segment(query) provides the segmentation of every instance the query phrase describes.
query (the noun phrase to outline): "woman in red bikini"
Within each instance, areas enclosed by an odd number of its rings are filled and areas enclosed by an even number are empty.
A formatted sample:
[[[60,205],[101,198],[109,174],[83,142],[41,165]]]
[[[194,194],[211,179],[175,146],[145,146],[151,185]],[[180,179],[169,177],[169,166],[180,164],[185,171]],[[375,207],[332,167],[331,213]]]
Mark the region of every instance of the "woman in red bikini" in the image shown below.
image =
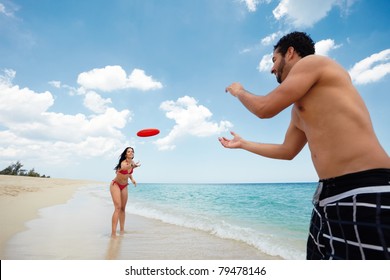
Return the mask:
[[[125,216],[125,209],[128,197],[128,180],[129,178],[136,188],[136,182],[132,175],[134,168],[138,167],[140,166],[139,162],[135,164],[133,160],[134,156],[134,149],[131,147],[127,147],[122,153],[120,157],[119,161],[115,168],[116,172],[116,176],[112,182],[110,186],[110,191],[114,205],[114,212],[112,218],[112,232],[111,236],[114,237],[116,236],[116,232],[118,220],[120,224],[120,233],[123,234],[124,232]]]

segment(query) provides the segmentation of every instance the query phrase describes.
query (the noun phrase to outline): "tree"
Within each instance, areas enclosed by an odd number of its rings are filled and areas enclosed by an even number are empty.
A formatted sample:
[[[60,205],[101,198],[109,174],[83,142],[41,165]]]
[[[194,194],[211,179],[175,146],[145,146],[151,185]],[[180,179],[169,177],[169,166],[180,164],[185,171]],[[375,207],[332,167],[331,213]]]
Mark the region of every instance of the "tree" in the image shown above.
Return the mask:
[[[20,161],[15,162],[17,163],[12,164],[6,168],[4,170],[0,171],[0,174],[7,175],[19,175],[24,174],[26,170],[21,168],[23,167],[23,166]]]
[[[35,172],[35,169],[33,168],[27,172],[26,171],[25,169],[22,169],[23,166],[21,162],[20,161],[16,161],[18,162],[12,164],[1,171],[0,170],[0,175],[7,175],[24,176],[37,177],[50,178],[50,176],[44,176],[46,175],[41,176],[39,173]]]

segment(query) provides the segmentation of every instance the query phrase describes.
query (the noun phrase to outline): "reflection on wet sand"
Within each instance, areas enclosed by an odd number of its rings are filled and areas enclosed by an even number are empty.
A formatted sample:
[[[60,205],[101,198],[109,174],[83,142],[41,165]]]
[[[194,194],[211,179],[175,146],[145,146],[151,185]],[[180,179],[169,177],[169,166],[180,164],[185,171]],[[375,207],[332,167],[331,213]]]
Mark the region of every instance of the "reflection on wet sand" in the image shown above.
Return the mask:
[[[121,245],[123,238],[123,236],[118,236],[114,237],[111,237],[108,246],[105,258],[107,260],[114,260],[118,259],[118,257],[120,250]]]

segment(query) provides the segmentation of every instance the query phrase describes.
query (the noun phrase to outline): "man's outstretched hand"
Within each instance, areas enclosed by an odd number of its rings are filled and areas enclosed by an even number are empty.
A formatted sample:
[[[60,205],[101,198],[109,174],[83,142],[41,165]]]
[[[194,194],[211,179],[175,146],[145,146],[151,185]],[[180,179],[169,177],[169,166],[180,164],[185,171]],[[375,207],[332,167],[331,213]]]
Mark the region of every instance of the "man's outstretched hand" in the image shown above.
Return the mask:
[[[232,139],[228,139],[224,137],[219,137],[218,139],[222,145],[223,147],[228,148],[232,148],[230,149],[236,148],[240,148],[242,143],[242,138],[237,134],[232,131],[230,132],[233,137]]]

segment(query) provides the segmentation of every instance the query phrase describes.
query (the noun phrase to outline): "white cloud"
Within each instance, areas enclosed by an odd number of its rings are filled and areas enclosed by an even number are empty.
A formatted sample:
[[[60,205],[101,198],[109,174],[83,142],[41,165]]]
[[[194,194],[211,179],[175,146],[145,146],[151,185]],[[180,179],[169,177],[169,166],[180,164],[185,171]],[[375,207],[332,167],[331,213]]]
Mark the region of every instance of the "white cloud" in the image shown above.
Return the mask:
[[[8,10],[4,5],[5,4],[0,3],[0,14],[3,14],[8,17],[13,17],[14,13],[13,15],[13,12]]]
[[[61,88],[61,81],[50,81],[49,84],[50,85],[56,88]]]
[[[282,30],[277,32],[273,33],[267,36],[261,40],[262,45],[267,46],[273,44],[275,40],[276,39],[282,36],[283,34]]]
[[[112,102],[113,101],[109,98],[105,99],[100,96],[100,95],[93,91],[90,91],[86,93],[84,100],[84,104],[87,108],[96,113],[104,113],[107,109],[107,104],[111,104]]]
[[[249,12],[256,12],[257,8],[261,3],[265,3],[269,4],[272,0],[240,0],[240,3],[244,3],[246,6]]]
[[[4,75],[0,75],[0,159],[5,160],[15,160],[23,158],[34,158],[46,162],[63,162],[76,160],[75,156],[90,157],[109,154],[123,145],[125,138],[121,131],[130,119],[132,113],[128,110],[118,111],[113,108],[106,107],[95,115],[88,116],[83,114],[70,115],[50,111],[51,106],[55,103],[51,93],[47,91],[39,93],[27,88],[22,88],[12,84],[12,78],[16,76],[14,71],[7,70]],[[109,99],[104,100],[90,92],[86,94],[99,103],[95,109],[98,111],[110,103]]]
[[[0,79],[0,124],[12,124],[19,121],[28,122],[36,116],[45,111],[54,104],[54,99],[51,93],[47,91],[42,93],[36,93],[31,90],[27,88],[20,88],[11,84],[8,84],[6,79]],[[3,83],[4,80],[6,83]]]
[[[186,135],[190,135],[198,137],[205,137],[215,135],[219,133],[227,131],[233,125],[227,121],[222,121],[218,123],[210,121],[212,114],[209,109],[202,105],[198,105],[198,102],[193,97],[186,96],[178,98],[177,101],[164,101],[159,108],[166,112],[166,117],[175,121],[175,125],[167,136],[154,142],[160,150],[171,150],[175,148],[175,141],[179,138]]]
[[[241,0],[241,3],[245,3],[245,4],[247,7],[248,11],[253,12],[255,12],[257,9],[257,5],[259,4],[260,0]]]
[[[248,53],[252,51],[252,48],[246,48],[242,49],[240,52],[239,50],[239,54],[243,54]]]
[[[284,19],[290,24],[296,28],[312,27],[316,23],[325,17],[334,6],[338,6],[345,13],[346,10],[350,8],[355,1],[347,0],[313,0],[309,1],[305,0],[281,0],[278,6],[273,10],[273,14],[276,20]]]
[[[282,32],[280,31],[273,33],[266,37],[262,39],[261,40],[261,45],[266,46],[267,46],[273,43],[276,38],[281,35],[282,35]],[[239,53],[242,54],[248,53],[253,51],[259,48],[259,46],[253,46],[255,47],[250,47],[242,49]]]
[[[0,85],[8,87],[12,85],[12,81],[15,77],[17,72],[11,69],[3,69],[4,75],[0,75]]]
[[[153,80],[152,76],[147,76],[143,70],[138,69],[134,69],[130,75],[129,76],[127,81],[126,82],[126,87],[130,88],[134,88],[145,91],[150,90],[159,89],[163,87],[163,85],[159,82]]]
[[[89,136],[86,138],[76,142],[66,141],[53,141],[42,139],[34,139],[21,137],[18,135],[10,131],[0,131],[0,158],[6,165],[20,159],[27,160],[32,159],[47,163],[50,165],[59,165],[64,166],[67,164],[76,164],[82,158],[94,158],[96,157],[117,154],[117,148],[123,146],[123,139],[119,140],[115,138],[103,137],[95,137]]]
[[[87,72],[82,72],[84,73],[79,74],[77,81],[78,84],[87,89],[95,89],[109,92],[115,90],[124,88],[126,83],[126,72],[119,66],[107,66],[104,68],[96,68]]]
[[[273,53],[271,53],[263,56],[259,64],[258,69],[261,72],[270,72],[273,65],[272,59]]]
[[[87,89],[101,90],[107,92],[128,88],[132,88],[137,89],[144,91],[150,90],[159,89],[163,87],[162,83],[154,80],[151,76],[147,76],[143,70],[138,69],[134,69],[131,74],[127,77],[125,70],[123,70],[121,66],[115,65],[117,66],[107,66],[103,68],[96,68],[87,72],[84,72],[79,75],[77,80],[78,84]]]
[[[343,45],[336,45],[333,39],[326,39],[324,40],[318,41],[315,45],[316,54],[326,56],[328,56],[329,52],[342,46]]]
[[[354,83],[359,84],[365,84],[372,83],[378,81],[383,78],[390,73],[390,49],[386,49],[378,53],[376,53],[362,60],[354,65],[349,71],[350,74]]]

